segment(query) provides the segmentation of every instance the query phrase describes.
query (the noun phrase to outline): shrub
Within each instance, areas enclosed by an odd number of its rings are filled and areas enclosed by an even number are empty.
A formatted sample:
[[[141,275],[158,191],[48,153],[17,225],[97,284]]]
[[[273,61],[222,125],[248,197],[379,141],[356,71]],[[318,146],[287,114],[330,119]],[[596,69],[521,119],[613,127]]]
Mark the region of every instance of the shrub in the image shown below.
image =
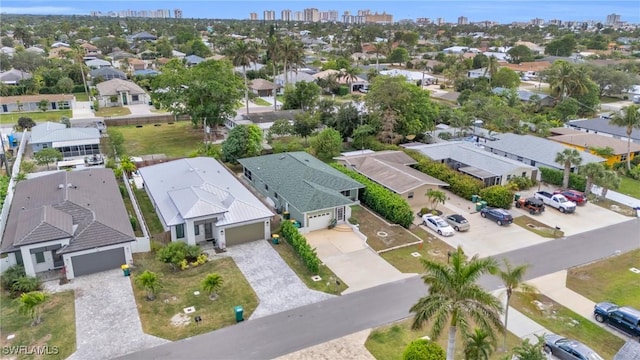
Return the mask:
[[[541,167],[540,169],[541,177],[542,181],[550,184],[558,186],[562,186],[564,172],[560,170],[549,168]],[[577,174],[571,173],[569,179],[569,188],[584,192],[586,187],[586,178]]]
[[[135,216],[131,215],[130,214],[129,218],[132,228],[135,232],[137,229],[138,224],[137,222],[137,218]]]
[[[452,138],[452,134],[448,132],[442,132],[438,134],[438,138],[445,140],[450,140]]]
[[[177,241],[179,242],[172,242],[166,246],[161,248],[156,252],[156,259],[162,262],[171,264],[173,266],[181,265],[185,261],[187,262],[195,260],[201,253],[199,246],[195,245],[189,245],[183,242]]]
[[[406,360],[442,360],[446,359],[446,354],[444,350],[438,344],[428,340],[424,339],[418,339],[411,342],[406,348],[401,359]]]
[[[481,190],[479,194],[482,199],[486,201],[488,206],[501,208],[508,209],[511,207],[513,200],[513,195],[511,191],[507,187],[500,185],[494,185]]]
[[[164,245],[158,241],[152,240],[150,243],[150,251],[154,253],[155,253],[164,247]]]
[[[530,188],[537,184],[536,183],[535,181],[528,177],[518,176],[519,177],[514,177],[509,180],[509,184],[511,184],[513,189],[516,190],[525,190]]]
[[[337,91],[337,95],[340,96],[344,96],[348,94],[349,94],[349,88],[346,86],[339,86]]]
[[[335,164],[331,164],[334,168],[342,172],[365,186],[365,189],[359,192],[359,199],[366,205],[392,223],[398,224],[407,228],[413,223],[414,216],[408,203],[401,196],[382,186],[370,180],[364,176],[353,171],[347,169],[343,166]]]
[[[290,221],[284,221],[281,226],[281,230],[282,234],[287,241],[293,248],[307,267],[312,273],[317,274],[319,270],[320,261],[315,250],[309,244],[306,239]]]
[[[13,283],[18,279],[22,277],[27,276],[23,266],[19,265],[14,265],[6,270],[2,275],[1,280],[2,286],[5,290],[10,291]]]
[[[472,177],[456,171],[441,163],[432,161],[426,158],[421,154],[414,151],[409,151],[406,153],[417,161],[416,169],[420,171],[436,178],[449,184],[449,190],[461,197],[466,199],[470,199],[472,195],[479,193],[484,186],[482,182]]]
[[[42,284],[40,280],[36,277],[27,276],[23,276],[14,280],[11,286],[11,292],[15,294],[29,293],[29,292],[41,290],[41,286]]]
[[[122,197],[126,197],[125,196],[127,192],[126,189],[124,185],[119,185],[119,190],[121,194]]]

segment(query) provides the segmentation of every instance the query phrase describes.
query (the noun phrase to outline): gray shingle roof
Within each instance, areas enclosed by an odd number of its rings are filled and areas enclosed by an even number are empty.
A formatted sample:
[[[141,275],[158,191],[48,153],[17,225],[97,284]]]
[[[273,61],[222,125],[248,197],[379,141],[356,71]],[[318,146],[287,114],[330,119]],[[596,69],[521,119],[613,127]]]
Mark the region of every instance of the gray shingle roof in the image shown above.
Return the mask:
[[[70,244],[57,252],[66,253],[127,242],[134,241],[135,237],[112,169],[97,168],[70,172],[64,171],[18,182],[13,199],[1,245],[1,252],[14,251],[23,245],[71,237]]]
[[[519,100],[524,101],[529,101],[534,95],[538,96],[540,100],[548,98],[552,98],[551,97],[543,93],[537,93],[532,91],[521,89],[516,89],[519,99]],[[495,87],[497,88],[492,89],[493,94],[502,95],[509,92],[511,90],[505,88],[499,87]]]
[[[98,91],[101,96],[112,96],[117,95],[121,92],[128,92],[133,95],[145,94],[145,91],[139,86],[133,82],[120,79],[113,79],[97,84],[96,87]]]
[[[286,153],[274,154],[242,159],[238,161],[247,169],[251,171],[252,175],[260,179],[278,194],[303,213],[311,211],[332,208],[338,206],[353,204],[352,200],[339,193],[343,191],[363,188],[363,185],[305,152],[292,152]]]
[[[613,360],[640,360],[640,343],[632,340],[628,340],[623,346],[614,357]]]
[[[595,118],[597,119],[575,120],[571,121],[566,124],[573,128],[577,128],[603,133],[614,135],[619,137],[625,139],[627,138],[626,129],[622,127],[611,125],[609,123],[610,120],[601,118]],[[640,129],[634,128],[631,134],[631,138],[636,141],[640,140]]]
[[[100,139],[100,134],[98,128],[66,128],[65,124],[47,122],[46,123],[34,126],[31,130],[31,137],[29,141],[32,144],[59,142],[65,141],[86,140],[91,140]]]
[[[19,82],[19,81],[32,78],[32,74],[15,69],[10,69],[10,70],[3,72],[0,73],[0,81],[3,82]]]
[[[185,57],[187,64],[198,64],[204,61],[205,61],[205,59],[196,55],[190,55]]]
[[[257,198],[232,174],[215,159],[203,157],[176,160],[147,167],[140,168],[139,171],[143,178],[145,186],[156,204],[159,214],[166,225],[170,226],[184,223],[184,219],[219,214],[223,214],[223,218],[217,221],[217,225],[227,225],[272,217],[273,213]]]
[[[126,79],[126,74],[123,72],[119,70],[115,69],[111,67],[101,67],[103,68],[93,70],[89,72],[90,77],[94,79],[98,77],[101,77],[105,79],[111,79],[115,78]]]

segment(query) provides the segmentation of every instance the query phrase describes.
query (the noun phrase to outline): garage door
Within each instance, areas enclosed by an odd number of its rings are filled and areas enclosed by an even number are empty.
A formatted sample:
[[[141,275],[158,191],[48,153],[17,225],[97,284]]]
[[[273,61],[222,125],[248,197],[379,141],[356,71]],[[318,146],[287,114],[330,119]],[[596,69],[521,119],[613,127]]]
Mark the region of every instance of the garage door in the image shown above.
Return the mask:
[[[333,217],[333,210],[327,210],[322,212],[309,214],[307,215],[308,227],[307,231],[311,231],[328,228],[330,222]]]
[[[225,229],[226,233],[225,237],[227,246],[235,245],[252,241],[265,239],[265,225],[263,221],[258,223],[250,224],[242,226],[230,228]]]
[[[71,257],[74,274],[76,277],[78,276],[90,274],[107,270],[116,269],[120,268],[121,265],[126,264],[124,248],[117,248],[88,254],[75,256]]]

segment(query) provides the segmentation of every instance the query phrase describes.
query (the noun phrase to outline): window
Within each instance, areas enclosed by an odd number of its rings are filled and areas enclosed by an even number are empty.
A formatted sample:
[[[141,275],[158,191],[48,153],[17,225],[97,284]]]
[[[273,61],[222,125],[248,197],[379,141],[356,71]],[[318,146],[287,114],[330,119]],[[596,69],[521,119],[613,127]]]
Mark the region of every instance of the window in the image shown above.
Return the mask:
[[[408,198],[410,199],[414,198],[414,192],[409,192],[408,194]]]
[[[523,160],[524,159],[520,156],[517,156],[517,161],[518,161],[522,162]]]
[[[40,264],[45,262],[45,259],[44,252],[37,252],[39,253],[35,253],[36,261],[36,263]]]
[[[522,172],[522,177],[526,177],[526,172]]]
[[[184,238],[184,224],[178,224],[180,225],[176,225],[176,239],[177,237],[179,239]]]
[[[507,180],[508,182],[511,178],[511,175],[509,175],[511,174],[507,175]]]
[[[347,197],[351,196],[350,195],[350,190],[346,190],[344,191],[339,192],[344,196]]]
[[[200,226],[198,225],[194,225],[194,232],[196,236],[198,236],[200,232],[199,230]]]
[[[627,154],[621,154],[620,160],[622,161],[626,161],[627,157]]]
[[[250,180],[252,180],[252,176],[251,171],[245,168],[244,171],[244,176]]]
[[[135,102],[139,101],[139,95],[132,95],[132,101]]]

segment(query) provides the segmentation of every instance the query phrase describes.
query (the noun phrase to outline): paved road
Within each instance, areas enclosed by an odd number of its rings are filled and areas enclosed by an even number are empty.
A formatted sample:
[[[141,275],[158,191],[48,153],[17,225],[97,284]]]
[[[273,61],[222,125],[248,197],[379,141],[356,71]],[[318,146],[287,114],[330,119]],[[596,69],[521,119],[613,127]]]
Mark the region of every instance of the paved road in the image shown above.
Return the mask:
[[[418,276],[354,293],[237,325],[126,356],[121,359],[201,359],[213,357],[223,359],[258,359],[273,358],[362,330],[375,327],[409,317],[408,308],[427,291]],[[527,278],[534,278],[564,269],[594,261],[614,254],[640,248],[640,219],[635,219],[623,223],[558,240],[537,245],[501,254],[497,258],[506,257],[515,264],[530,263],[531,267],[527,274]],[[482,285],[491,291],[499,287],[500,281],[492,277],[482,278]]]

